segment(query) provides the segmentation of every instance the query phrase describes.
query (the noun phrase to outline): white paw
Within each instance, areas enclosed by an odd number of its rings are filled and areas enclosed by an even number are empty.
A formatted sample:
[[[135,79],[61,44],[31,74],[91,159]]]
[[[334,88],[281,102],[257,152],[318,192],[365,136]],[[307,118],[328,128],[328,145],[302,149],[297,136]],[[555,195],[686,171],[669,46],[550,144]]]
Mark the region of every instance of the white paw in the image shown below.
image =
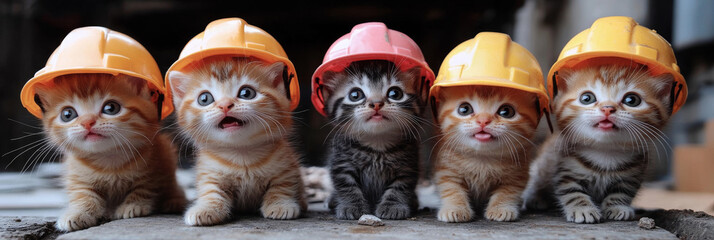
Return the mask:
[[[439,211],[437,217],[439,221],[446,222],[467,222],[472,220],[473,212],[468,206],[461,207],[449,206],[447,207],[442,207]]]
[[[86,211],[74,210],[67,210],[58,220],[55,225],[58,230],[67,232],[79,230],[98,225],[98,221],[101,216],[94,216]]]
[[[566,207],[565,212],[566,217],[567,221],[571,222],[580,223],[596,223],[600,221],[602,216],[599,209],[595,207],[591,206],[577,206],[575,207]]]
[[[194,205],[185,213],[184,218],[186,224],[193,226],[202,226],[213,225],[221,223],[225,221],[229,218],[230,212],[219,208],[208,206],[198,205]]]
[[[633,208],[629,206],[621,205],[615,205],[604,209],[603,212],[606,218],[608,219],[620,221],[625,221],[634,219],[635,214]]]
[[[296,202],[288,201],[283,202],[276,202],[267,206],[265,205],[260,208],[262,214],[265,218],[274,219],[284,220],[289,219],[294,219],[300,216],[300,206]]]
[[[114,215],[114,219],[125,219],[145,216],[151,214],[153,208],[150,202],[144,203],[123,203],[117,207]]]
[[[484,217],[489,220],[494,221],[514,221],[518,218],[519,214],[519,209],[515,206],[497,206],[488,208],[487,207]]]

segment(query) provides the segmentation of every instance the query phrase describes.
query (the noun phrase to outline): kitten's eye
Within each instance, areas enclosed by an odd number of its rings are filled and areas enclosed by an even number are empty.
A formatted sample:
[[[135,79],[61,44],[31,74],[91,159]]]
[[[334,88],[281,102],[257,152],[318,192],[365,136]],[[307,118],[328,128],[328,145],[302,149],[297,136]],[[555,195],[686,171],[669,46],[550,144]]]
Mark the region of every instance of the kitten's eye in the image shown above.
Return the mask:
[[[396,87],[390,87],[392,88],[388,89],[387,97],[390,99],[395,100],[400,100],[403,98],[404,94],[402,90],[400,88]]]
[[[365,96],[362,90],[358,88],[351,89],[348,95],[350,101],[355,102],[365,98]]]
[[[462,103],[457,110],[460,115],[465,116],[469,115],[473,113],[473,110],[470,104],[466,103]]]
[[[639,106],[641,103],[641,98],[637,94],[632,93],[625,95],[625,96],[621,102],[628,106],[633,107]]]
[[[252,99],[256,97],[256,91],[252,88],[247,86],[242,88],[239,91],[238,98],[247,100]]]
[[[590,92],[584,92],[580,97],[580,102],[585,105],[588,105],[596,102],[597,101],[596,98],[594,94]]]
[[[498,115],[505,118],[511,118],[515,116],[515,109],[511,106],[506,104],[499,107],[499,108],[497,112]]]
[[[204,92],[200,94],[197,100],[198,104],[202,106],[206,106],[214,102],[214,99],[211,93],[207,92]]]
[[[67,107],[63,109],[60,116],[61,120],[65,122],[68,122],[78,117],[78,115],[74,108],[70,107]]]
[[[114,101],[110,101],[106,103],[105,104],[102,109],[102,113],[109,115],[114,115],[118,114],[121,109],[121,108],[120,104]]]

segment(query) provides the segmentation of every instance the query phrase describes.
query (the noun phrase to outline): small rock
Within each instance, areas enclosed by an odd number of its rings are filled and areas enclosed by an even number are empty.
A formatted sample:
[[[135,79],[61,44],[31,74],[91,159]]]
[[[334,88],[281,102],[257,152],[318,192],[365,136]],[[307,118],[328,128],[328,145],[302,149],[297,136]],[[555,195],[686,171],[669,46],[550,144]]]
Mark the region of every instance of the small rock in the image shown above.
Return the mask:
[[[18,218],[13,220],[16,222],[21,222],[22,220]]]
[[[372,215],[367,214],[363,215],[359,218],[358,223],[359,225],[376,226],[384,226],[384,224],[381,219],[373,215]]]
[[[655,227],[655,223],[654,219],[646,217],[643,217],[639,219],[638,225],[640,228],[649,229],[654,229]]]

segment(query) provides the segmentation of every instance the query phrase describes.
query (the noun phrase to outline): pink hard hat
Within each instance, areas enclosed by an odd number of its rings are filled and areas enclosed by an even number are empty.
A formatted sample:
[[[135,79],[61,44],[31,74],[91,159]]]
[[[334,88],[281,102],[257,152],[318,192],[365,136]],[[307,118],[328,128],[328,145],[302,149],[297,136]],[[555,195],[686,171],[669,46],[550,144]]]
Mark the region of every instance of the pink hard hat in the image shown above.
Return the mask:
[[[312,77],[312,94],[311,99],[316,110],[323,115],[326,115],[324,107],[324,100],[321,92],[323,84],[322,74],[328,71],[338,72],[342,71],[353,62],[365,60],[387,60],[396,64],[402,72],[415,67],[421,67],[421,86],[420,91],[423,95],[423,102],[427,99],[428,90],[433,82],[435,76],[433,72],[428,66],[420,49],[416,43],[406,35],[397,31],[388,29],[384,23],[378,22],[371,22],[359,24],[353,27],[351,32],[341,37],[331,45],[324,57],[323,62],[317,69]]]

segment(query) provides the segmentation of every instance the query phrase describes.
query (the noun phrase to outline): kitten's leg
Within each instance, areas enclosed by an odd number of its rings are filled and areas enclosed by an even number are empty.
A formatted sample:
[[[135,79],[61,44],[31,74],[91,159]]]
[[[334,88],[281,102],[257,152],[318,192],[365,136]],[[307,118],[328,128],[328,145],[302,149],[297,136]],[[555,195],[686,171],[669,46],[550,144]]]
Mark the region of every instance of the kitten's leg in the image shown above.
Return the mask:
[[[140,179],[134,183],[133,189],[127,194],[124,200],[117,208],[113,217],[115,219],[124,219],[145,216],[151,214],[154,208],[154,204],[157,196],[157,189],[151,187],[152,183],[148,183],[146,179]]]
[[[73,231],[83,229],[97,225],[99,219],[103,218],[106,210],[106,204],[105,200],[97,190],[92,188],[91,184],[90,184],[75,180],[76,176],[70,176],[68,180],[67,187],[69,201],[69,205],[65,210],[56,223],[56,228],[62,231]]]
[[[417,197],[415,191],[418,175],[410,171],[402,171],[392,182],[386,189],[379,202],[376,208],[375,214],[378,217],[386,219],[404,219],[412,215],[411,214],[412,204]]]
[[[468,190],[464,179],[456,170],[447,168],[441,169],[436,168],[435,177],[441,200],[441,206],[438,213],[438,220],[445,222],[466,222],[471,220],[474,213],[470,205],[468,194]]]
[[[555,188],[555,195],[562,209],[567,221],[578,223],[595,223],[601,221],[601,215],[600,211],[594,203],[589,195],[586,194],[585,188],[579,183],[587,180],[580,180],[576,175],[569,171],[559,167],[559,171],[556,177],[557,182]]]
[[[332,196],[338,204],[335,206],[336,218],[341,219],[346,219],[350,220],[357,219],[364,214],[370,214],[370,208],[366,200],[355,176],[359,175],[354,167],[347,163],[342,163],[337,165],[333,165],[330,170],[330,174],[334,187],[334,192]]]
[[[623,178],[617,182],[614,183],[606,189],[606,196],[602,202],[601,207],[602,207],[604,216],[608,219],[616,220],[620,221],[625,220],[632,220],[634,217],[634,210],[630,205],[640,186],[640,181],[632,177],[627,178]]]
[[[197,183],[198,197],[193,205],[188,209],[184,215],[184,220],[187,225],[199,226],[212,225],[218,224],[229,219],[230,217],[232,206],[232,199],[228,193],[223,189],[221,188],[220,183],[227,181],[237,181],[233,180],[220,179],[211,172],[202,172],[200,169],[197,175]]]
[[[557,168],[557,164],[559,156],[558,150],[556,144],[559,134],[557,135],[553,135],[544,142],[536,159],[534,159],[529,169],[529,178],[528,183],[522,195],[523,201],[522,209],[534,209],[541,210],[548,209],[554,201],[551,196],[552,194],[552,189],[551,182],[554,176],[554,172]]]
[[[274,219],[294,219],[300,216],[301,212],[307,210],[307,204],[304,195],[304,189],[298,166],[297,165],[286,168],[282,173],[277,174],[276,177],[270,180],[270,185],[264,195],[262,204],[260,211],[265,218]]]
[[[484,215],[485,218],[494,221],[513,221],[517,219],[519,215],[519,210],[521,203],[521,198],[520,196],[523,191],[525,183],[524,184],[512,185],[500,185],[493,193],[486,208]]]

